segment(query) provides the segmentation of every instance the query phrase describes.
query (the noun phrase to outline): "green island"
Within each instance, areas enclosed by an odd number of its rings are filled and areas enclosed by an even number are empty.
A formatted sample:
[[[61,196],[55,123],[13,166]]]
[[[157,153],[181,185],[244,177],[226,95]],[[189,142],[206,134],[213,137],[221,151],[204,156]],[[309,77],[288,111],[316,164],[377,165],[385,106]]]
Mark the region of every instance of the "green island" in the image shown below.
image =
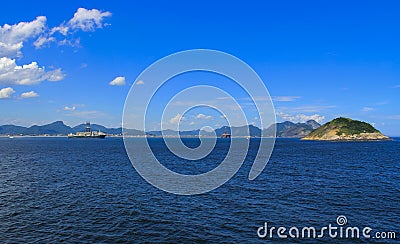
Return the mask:
[[[361,140],[365,141],[376,140],[391,140],[388,136],[384,135],[370,124],[362,121],[354,120],[347,118],[340,117],[331,121],[316,129],[306,136],[301,139],[304,140],[322,140],[335,141],[339,140],[348,141],[354,141]]]

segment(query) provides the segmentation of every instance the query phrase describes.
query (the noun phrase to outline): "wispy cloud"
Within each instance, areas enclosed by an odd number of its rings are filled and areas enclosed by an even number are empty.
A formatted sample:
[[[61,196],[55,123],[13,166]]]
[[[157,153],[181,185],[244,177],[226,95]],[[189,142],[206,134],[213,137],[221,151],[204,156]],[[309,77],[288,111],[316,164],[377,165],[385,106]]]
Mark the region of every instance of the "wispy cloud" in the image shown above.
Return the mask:
[[[370,107],[364,107],[360,110],[363,112],[368,112],[374,110],[374,108]]]
[[[400,115],[390,115],[392,116],[388,116],[387,118],[393,120],[400,120]]]
[[[301,98],[300,96],[274,96],[272,97],[273,101],[278,102],[291,102],[297,100]]]
[[[289,107],[282,107],[284,106],[277,107],[277,110],[289,113],[317,113],[326,110],[334,108],[336,108],[336,106],[332,105],[309,105],[307,106]]]
[[[78,110],[69,110],[68,113],[65,113],[66,116],[68,116],[85,119],[94,119],[102,117],[106,117],[107,115],[107,114],[101,111],[95,110],[77,111]]]
[[[172,124],[177,124],[180,122],[178,121],[185,120],[184,116],[183,118],[182,115],[178,113],[177,115],[171,118],[170,118],[169,122]]]

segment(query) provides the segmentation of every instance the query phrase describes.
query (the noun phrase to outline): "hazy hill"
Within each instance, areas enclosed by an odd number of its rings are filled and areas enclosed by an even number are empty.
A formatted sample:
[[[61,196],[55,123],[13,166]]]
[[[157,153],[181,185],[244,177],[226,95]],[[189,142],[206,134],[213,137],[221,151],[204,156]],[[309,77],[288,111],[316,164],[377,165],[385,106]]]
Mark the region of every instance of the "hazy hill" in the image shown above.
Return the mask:
[[[234,136],[246,136],[250,134],[251,137],[260,137],[261,135],[261,129],[255,126],[251,125],[247,126],[232,127],[224,126],[220,128],[215,130],[216,135],[219,136],[225,132],[227,132],[233,135]]]
[[[10,125],[2,125],[4,126],[0,126],[0,134],[6,135],[11,134],[24,134],[27,128],[22,126]]]
[[[40,126],[36,125],[30,127],[26,127],[11,125],[6,125],[0,126],[0,134],[14,135],[19,134],[28,135],[49,134],[53,135],[60,134],[67,134],[71,131],[71,127],[67,126],[61,121],[57,121],[52,123],[45,125]]]
[[[300,138],[305,136],[315,129],[321,126],[319,123],[314,120],[310,120],[305,123],[295,123],[288,121],[276,124],[276,137],[295,138]],[[263,132],[265,136],[273,136],[273,127],[271,124],[271,126],[264,130]]]
[[[45,125],[40,126],[36,125],[30,127],[26,129],[25,134],[35,135],[40,134],[67,134],[71,131],[71,127],[67,126],[61,121],[58,121]]]

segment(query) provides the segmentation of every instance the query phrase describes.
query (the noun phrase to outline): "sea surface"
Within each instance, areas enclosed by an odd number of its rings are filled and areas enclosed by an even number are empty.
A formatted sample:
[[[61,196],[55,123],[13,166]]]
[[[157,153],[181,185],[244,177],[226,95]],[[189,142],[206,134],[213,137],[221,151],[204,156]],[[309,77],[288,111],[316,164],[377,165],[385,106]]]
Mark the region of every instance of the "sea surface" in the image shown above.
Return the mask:
[[[331,224],[335,226],[338,215],[345,215],[348,221],[346,226],[371,227],[374,231],[394,231],[400,236],[400,139],[396,137],[393,141],[373,142],[323,142],[301,141],[297,139],[277,139],[272,157],[261,175],[254,181],[248,181],[248,174],[258,147],[259,139],[251,139],[249,152],[244,164],[237,174],[223,186],[208,193],[192,196],[180,196],[164,192],[147,183],[134,169],[128,158],[121,138],[92,139],[86,140],[59,138],[0,138],[0,243],[50,243],[67,242],[71,243],[158,242],[201,243],[205,242],[222,243],[248,243],[285,241],[277,237],[260,239],[256,230],[267,222],[269,226],[297,227],[312,226],[319,228]],[[229,139],[219,139],[213,152],[204,159],[193,162],[174,157],[166,148],[162,139],[150,139],[150,143],[155,154],[165,166],[180,173],[197,174],[213,169],[221,162],[229,148]],[[375,240],[342,240],[325,238],[308,242],[369,242]],[[199,142],[195,139],[183,139],[188,146],[195,147]]]

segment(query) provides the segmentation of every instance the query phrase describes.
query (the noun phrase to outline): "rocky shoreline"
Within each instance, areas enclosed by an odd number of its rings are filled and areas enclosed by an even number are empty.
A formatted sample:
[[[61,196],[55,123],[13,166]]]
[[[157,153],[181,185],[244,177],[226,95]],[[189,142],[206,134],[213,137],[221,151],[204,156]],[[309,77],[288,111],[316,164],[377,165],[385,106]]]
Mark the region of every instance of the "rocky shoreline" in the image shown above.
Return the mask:
[[[329,141],[378,141],[393,140],[390,138],[380,133],[359,133],[361,134],[349,135],[344,135],[338,136],[340,135],[327,136],[317,137],[307,136],[302,138],[301,140],[308,140]]]

